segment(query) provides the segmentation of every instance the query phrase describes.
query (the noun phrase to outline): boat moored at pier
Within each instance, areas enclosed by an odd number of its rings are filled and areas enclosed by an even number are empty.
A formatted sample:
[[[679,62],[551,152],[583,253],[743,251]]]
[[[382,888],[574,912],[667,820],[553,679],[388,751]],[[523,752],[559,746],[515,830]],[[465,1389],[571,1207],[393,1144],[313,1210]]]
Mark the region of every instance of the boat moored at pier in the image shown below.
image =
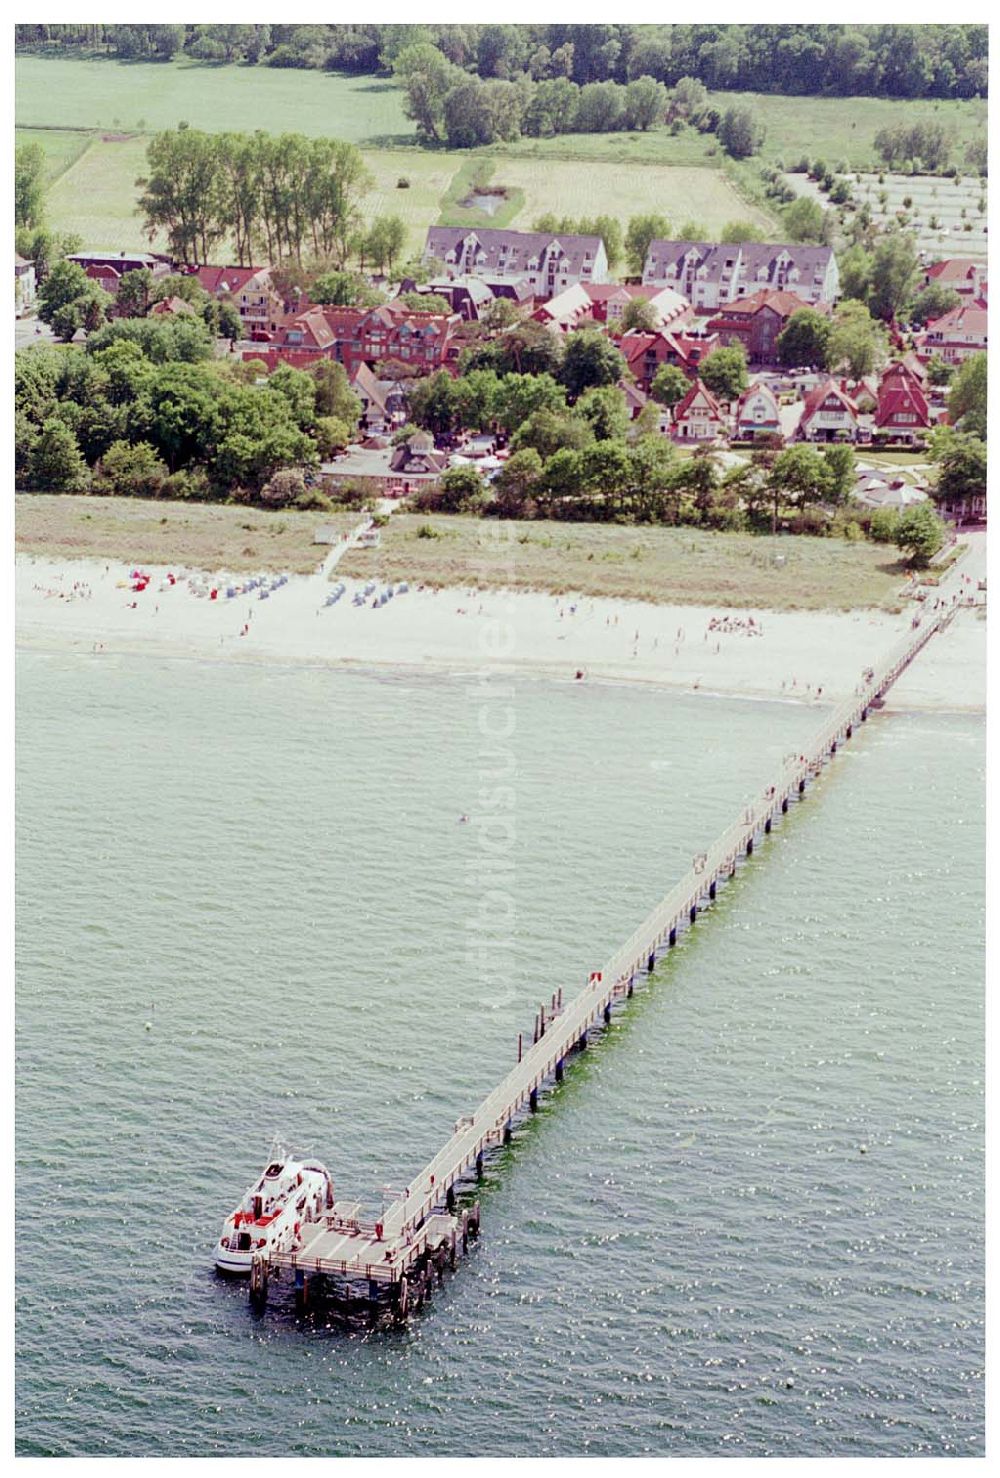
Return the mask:
[[[303,1161],[290,1156],[275,1155],[260,1176],[225,1222],[215,1250],[215,1266],[224,1273],[249,1275],[254,1255],[269,1255],[293,1250],[300,1241],[303,1227],[325,1215],[334,1206],[334,1188],[330,1172],[320,1163]]]

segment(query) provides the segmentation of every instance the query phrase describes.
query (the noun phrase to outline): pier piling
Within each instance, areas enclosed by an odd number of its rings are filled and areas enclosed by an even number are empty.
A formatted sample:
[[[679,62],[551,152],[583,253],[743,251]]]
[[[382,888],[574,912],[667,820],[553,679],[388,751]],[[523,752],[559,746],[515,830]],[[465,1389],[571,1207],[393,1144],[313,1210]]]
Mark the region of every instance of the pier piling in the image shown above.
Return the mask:
[[[337,1202],[321,1217],[304,1225],[293,1249],[254,1254],[250,1271],[250,1298],[258,1309],[266,1303],[270,1269],[293,1268],[296,1303],[307,1307],[311,1280],[349,1288],[372,1305],[402,1314],[425,1303],[448,1264],[456,1265],[459,1242],[464,1253],[480,1229],[480,1203],[459,1211],[459,1183],[483,1179],[485,1154],[512,1143],[514,1122],[527,1106],[532,1114],[538,1111],[540,1090],[547,1081],[563,1082],[566,1058],[574,1046],[586,1052],[590,1027],[610,1024],[614,1003],[633,994],[635,978],[645,962],[648,975],[654,974],[657,949],[676,947],[679,927],[695,925],[700,907],[716,902],[719,881],[735,876],[740,857],[753,858],[756,837],[771,835],[777,814],[787,815],[790,797],[805,795],[807,779],[819,775],[858,722],[867,722],[870,707],[878,709],[885,693],[942,622],[940,617],[895,647],[878,669],[869,669],[855,695],[829,714],[804,754],[787,756],[775,782],[708,848],[607,962],[590,976],[585,987],[564,1006],[561,988],[536,1013],[532,1046],[519,1034],[518,1062],[471,1115],[462,1115],[446,1145],[372,1225],[359,1222],[356,1205],[342,1215]]]

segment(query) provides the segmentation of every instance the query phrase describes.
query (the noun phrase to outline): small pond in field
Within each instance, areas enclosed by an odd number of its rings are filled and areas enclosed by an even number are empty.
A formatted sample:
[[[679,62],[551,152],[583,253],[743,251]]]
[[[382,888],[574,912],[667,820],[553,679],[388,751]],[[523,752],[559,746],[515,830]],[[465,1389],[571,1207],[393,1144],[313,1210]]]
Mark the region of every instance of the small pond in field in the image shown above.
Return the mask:
[[[472,193],[460,202],[462,208],[480,210],[489,216],[493,216],[507,200],[506,190],[495,190],[493,191],[477,191]]]

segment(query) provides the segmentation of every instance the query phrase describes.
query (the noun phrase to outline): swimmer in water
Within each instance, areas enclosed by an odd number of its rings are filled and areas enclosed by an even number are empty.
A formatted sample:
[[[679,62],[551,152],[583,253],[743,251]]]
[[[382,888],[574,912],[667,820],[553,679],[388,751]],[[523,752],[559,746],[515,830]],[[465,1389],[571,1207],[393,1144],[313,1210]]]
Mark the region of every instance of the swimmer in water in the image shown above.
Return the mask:
[[[468,823],[470,819],[468,815],[463,813],[458,819],[459,824]]]

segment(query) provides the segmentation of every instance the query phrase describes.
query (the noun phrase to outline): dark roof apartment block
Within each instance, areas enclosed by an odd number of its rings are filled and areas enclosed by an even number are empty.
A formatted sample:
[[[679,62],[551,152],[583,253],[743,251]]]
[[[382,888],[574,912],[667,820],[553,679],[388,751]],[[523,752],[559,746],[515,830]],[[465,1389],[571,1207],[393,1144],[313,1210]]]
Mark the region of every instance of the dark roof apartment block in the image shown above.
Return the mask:
[[[792,292],[808,303],[833,302],[839,293],[839,273],[831,247],[791,244],[734,243],[724,244],[655,240],[650,245],[644,266],[643,283],[673,287],[701,311],[712,310],[767,289]]]
[[[474,276],[488,280],[528,279],[536,298],[546,299],[578,281],[606,281],[608,266],[604,244],[600,236],[516,231],[489,228],[431,227],[428,231],[424,255],[426,260],[435,259],[442,261],[447,277]]]

